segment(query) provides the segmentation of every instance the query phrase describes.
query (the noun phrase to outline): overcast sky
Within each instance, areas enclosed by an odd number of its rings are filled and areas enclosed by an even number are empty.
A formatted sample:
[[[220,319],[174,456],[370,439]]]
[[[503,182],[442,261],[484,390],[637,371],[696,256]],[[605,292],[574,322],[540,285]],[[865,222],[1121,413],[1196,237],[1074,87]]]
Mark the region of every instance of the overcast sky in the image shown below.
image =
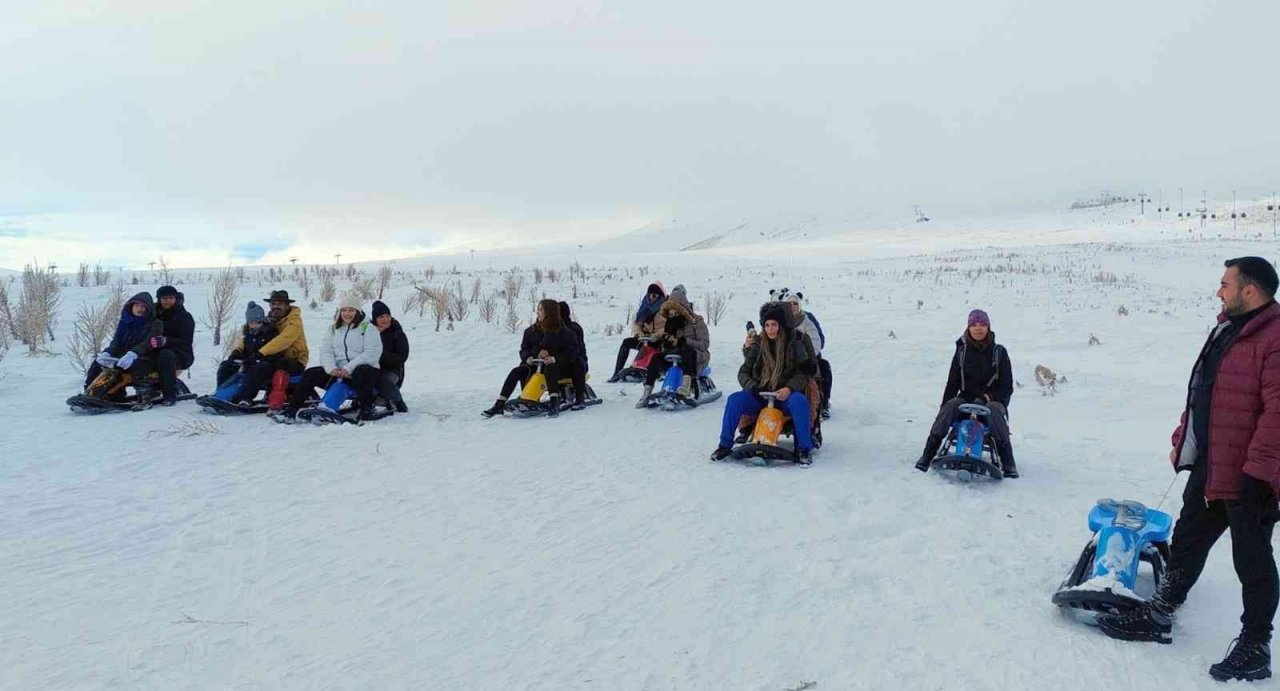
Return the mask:
[[[188,265],[333,255],[367,259],[446,246],[483,248],[498,243],[616,234],[675,214],[836,213],[871,209],[897,215],[919,202],[936,215],[1059,206],[1108,186],[1122,192],[1210,188],[1210,194],[1268,195],[1280,182],[1280,2],[1043,2],[1012,0],[793,3],[691,2],[522,2],[411,0],[347,3],[318,0],[168,0],[147,2],[28,2],[6,7],[0,32],[0,266],[13,268],[33,258],[66,264],[95,259],[138,266],[162,251]]]

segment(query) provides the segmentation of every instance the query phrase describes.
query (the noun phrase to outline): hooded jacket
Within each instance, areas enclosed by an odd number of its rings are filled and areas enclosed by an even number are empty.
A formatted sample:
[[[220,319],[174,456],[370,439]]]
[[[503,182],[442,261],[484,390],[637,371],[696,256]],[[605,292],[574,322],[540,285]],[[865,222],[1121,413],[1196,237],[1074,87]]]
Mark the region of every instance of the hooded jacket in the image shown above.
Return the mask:
[[[805,343],[805,337],[795,331],[787,308],[776,302],[764,305],[760,312],[761,326],[768,320],[777,320],[780,325],[780,333],[786,337],[787,343],[783,355],[784,359],[778,389],[785,387],[797,393],[806,394],[813,364],[811,354],[812,346]],[[761,354],[762,344],[767,338],[763,333],[744,353],[744,361],[738,372],[738,381],[744,390],[759,391],[764,387],[764,359]]]
[[[162,335],[163,326],[155,317],[155,305],[150,293],[143,291],[131,297],[122,308],[121,316],[112,339],[105,351],[114,357],[121,357],[127,352],[132,351],[139,356],[145,356],[151,352],[149,341],[151,337]],[[133,317],[130,305],[135,303],[143,304],[148,309],[144,317]]]
[[[967,333],[958,339],[950,367],[949,375],[942,399],[943,404],[957,396],[969,401],[985,399],[999,403],[1008,408],[1014,388],[1014,384],[1010,359],[1004,347],[996,342],[994,332],[989,330],[987,340],[988,345],[981,347],[971,341]]]
[[[367,321],[364,312],[357,310],[356,315],[351,324],[341,324],[330,327],[327,337],[320,348],[320,366],[327,372],[340,368],[350,372],[362,365],[378,368],[382,350],[382,338],[376,327]]]
[[[661,282],[654,282],[647,287],[645,295],[641,299],[635,316],[633,320],[634,331],[646,331],[652,328],[653,321],[659,310],[666,300],[666,294]],[[648,295],[655,292],[659,295],[659,299],[653,303],[648,300]]]
[[[299,363],[305,367],[308,363],[309,352],[301,314],[301,308],[294,306],[290,306],[287,313],[275,323],[277,335],[259,349],[259,354],[265,357],[280,355]]]
[[[166,340],[164,348],[173,351],[179,362],[179,367],[189,367],[194,361],[193,345],[195,325],[194,318],[185,308],[185,297],[183,293],[177,292],[175,305],[167,310],[157,305],[156,312],[156,318],[162,325],[162,334]]]
[[[397,319],[392,318],[391,324],[380,333],[382,351],[378,363],[379,369],[396,374],[402,384],[405,379],[405,364],[409,355],[409,346],[407,337]]]
[[[685,343],[697,353],[699,373],[709,365],[710,355],[710,343],[709,330],[703,318],[692,311],[691,306],[674,298],[669,298],[663,304],[654,319],[654,334],[660,336],[667,334],[667,321],[678,315],[684,319],[684,326],[670,335],[684,339]]]

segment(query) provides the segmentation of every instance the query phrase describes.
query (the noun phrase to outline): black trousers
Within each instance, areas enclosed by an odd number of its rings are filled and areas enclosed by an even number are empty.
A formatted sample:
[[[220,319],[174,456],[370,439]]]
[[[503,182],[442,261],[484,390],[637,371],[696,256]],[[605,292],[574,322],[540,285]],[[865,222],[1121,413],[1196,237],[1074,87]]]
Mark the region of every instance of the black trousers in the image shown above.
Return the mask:
[[[560,390],[556,382],[567,377],[571,380],[576,400],[581,401],[585,400],[585,381],[586,367],[582,361],[566,361],[558,360],[543,367],[548,380],[548,391],[557,396]]]
[[[399,389],[400,380],[400,376],[395,372],[388,370],[379,370],[380,374],[378,384],[379,391],[391,406],[404,402]]]
[[[992,415],[985,422],[994,444],[1002,458],[1012,458],[1013,454],[1009,432],[1006,407],[997,402],[983,403],[992,411]],[[963,416],[959,411],[959,406],[970,401],[958,397],[949,400],[941,406],[931,429],[931,435],[940,439],[945,438],[950,428],[954,422]]]
[[[504,381],[500,394],[500,398],[509,398],[517,386],[522,387],[524,384],[534,372],[535,368],[526,364],[521,364],[511,370]]]
[[[684,373],[692,377],[696,389],[697,371],[697,352],[690,346],[686,345],[675,348],[664,348],[662,352],[656,355],[650,360],[647,370],[645,386],[653,386],[656,382],[657,378],[670,367],[670,363],[665,359],[668,354],[675,354],[681,356],[681,368]]]
[[[818,364],[820,372],[820,385],[822,393],[822,399],[820,405],[820,410],[828,410],[829,406],[832,387],[832,373],[830,363],[824,358],[818,358]]]
[[[374,395],[373,390],[379,380],[379,369],[366,365],[360,365],[350,372],[349,383],[355,391],[359,407],[363,410],[372,407]],[[315,388],[326,388],[332,384],[333,378],[321,367],[312,367],[304,371],[302,381],[293,391],[290,397],[289,408],[295,411],[303,405],[308,397],[313,394]]]
[[[635,349],[638,350],[641,346],[637,337],[629,337],[623,340],[619,348],[614,370],[614,374],[620,371],[626,366],[627,359],[629,358],[631,350]]]
[[[245,377],[238,392],[231,398],[232,402],[247,401],[253,401],[261,390],[267,386],[276,371],[284,370],[291,376],[302,372],[305,368],[299,361],[280,355],[273,355],[255,362],[244,368]],[[223,368],[230,361],[222,363],[219,368],[219,377],[223,372]]]
[[[1258,507],[1249,502],[1236,499],[1205,501],[1206,459],[1201,459],[1193,469],[1183,494],[1183,508],[1174,527],[1164,581],[1158,599],[1175,608],[1183,603],[1202,572],[1211,549],[1224,532],[1230,530],[1234,567],[1242,586],[1242,638],[1269,643],[1280,594],[1280,584],[1271,541],[1276,515],[1276,507]]]
[[[176,398],[177,370],[189,368],[192,363],[171,350],[162,349],[138,358],[129,370],[135,382],[135,387],[139,385],[147,386],[146,378],[154,371],[158,376],[161,391],[166,399]],[[86,372],[85,388],[102,373],[102,368],[94,361]]]

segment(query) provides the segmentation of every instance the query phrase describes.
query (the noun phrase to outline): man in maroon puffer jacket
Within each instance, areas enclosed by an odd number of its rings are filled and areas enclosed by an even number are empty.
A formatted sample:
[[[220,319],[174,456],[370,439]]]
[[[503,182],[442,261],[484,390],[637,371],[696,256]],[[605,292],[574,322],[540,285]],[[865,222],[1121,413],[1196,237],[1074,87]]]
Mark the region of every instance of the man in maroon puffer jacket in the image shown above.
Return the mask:
[[[1191,470],[1183,496],[1184,504],[1172,534],[1171,551],[1162,582],[1150,602],[1132,612],[1100,621],[1099,629],[1115,639],[1171,642],[1172,614],[1183,602],[1203,570],[1209,551],[1222,534],[1230,529],[1234,564],[1243,589],[1242,632],[1228,656],[1208,670],[1215,679],[1262,679],[1270,676],[1269,642],[1280,593],[1280,583],[1271,543],[1273,528],[1280,515],[1275,491],[1280,484],[1280,307],[1274,299],[1279,281],[1273,265],[1259,256],[1228,260],[1218,293],[1224,308],[1193,369],[1182,419],[1174,434],[1170,459],[1176,471]]]

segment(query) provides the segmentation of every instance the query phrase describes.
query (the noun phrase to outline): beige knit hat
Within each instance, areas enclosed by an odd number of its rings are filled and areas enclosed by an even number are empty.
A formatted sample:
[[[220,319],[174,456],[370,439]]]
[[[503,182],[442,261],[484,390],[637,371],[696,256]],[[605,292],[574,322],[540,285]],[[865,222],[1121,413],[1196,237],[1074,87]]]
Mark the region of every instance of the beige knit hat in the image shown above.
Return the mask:
[[[361,306],[361,301],[358,295],[351,293],[345,293],[339,298],[338,309],[349,308],[360,310]]]

